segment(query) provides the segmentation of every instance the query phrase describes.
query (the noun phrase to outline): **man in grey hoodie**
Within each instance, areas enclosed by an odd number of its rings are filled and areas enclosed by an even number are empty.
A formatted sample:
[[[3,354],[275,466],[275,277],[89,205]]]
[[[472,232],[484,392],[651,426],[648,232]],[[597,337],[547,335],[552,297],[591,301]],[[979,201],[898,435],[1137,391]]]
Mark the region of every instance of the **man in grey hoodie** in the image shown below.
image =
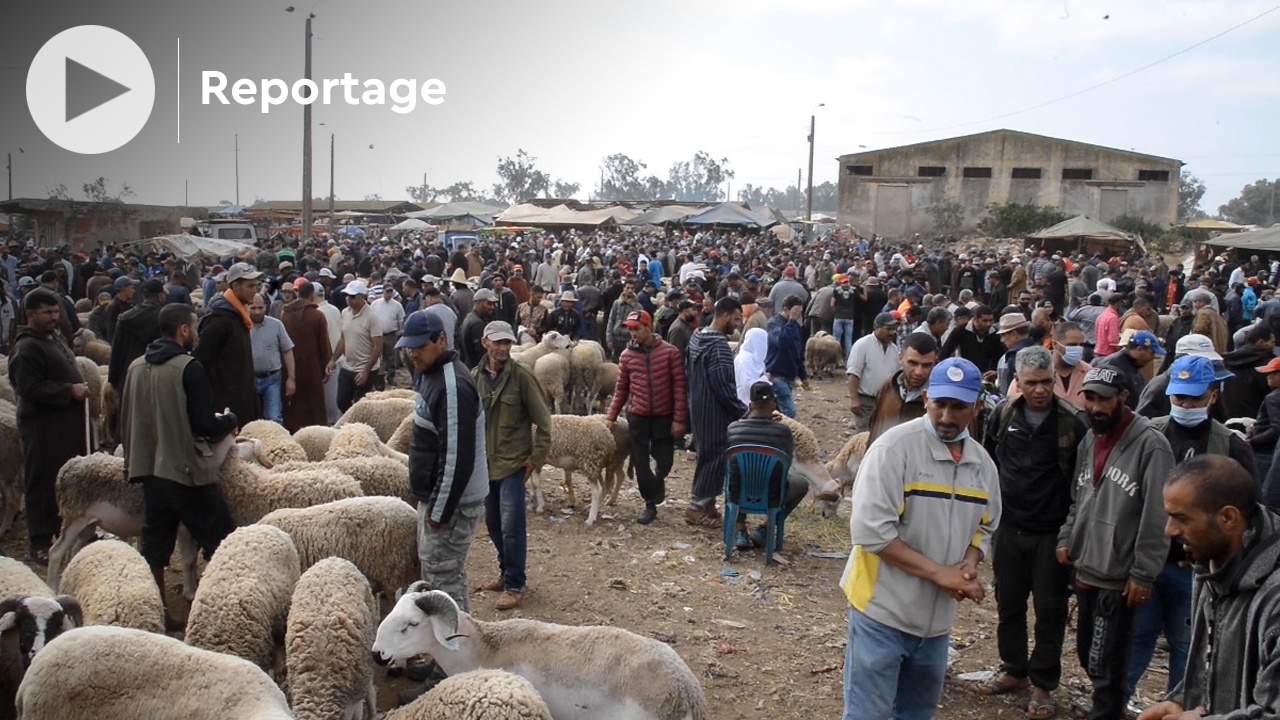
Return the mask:
[[[1164,485],[1163,500],[1169,519],[1165,533],[1183,547],[1194,563],[1195,585],[1190,654],[1185,680],[1161,702],[1143,711],[1138,720],[1211,717],[1232,720],[1273,717],[1280,702],[1280,648],[1276,641],[1280,625],[1280,518],[1260,505],[1260,489],[1247,470],[1230,458],[1202,454],[1181,465]]]
[[[1056,553],[1061,564],[1074,566],[1078,612],[1077,627],[1077,654],[1093,686],[1089,720],[1119,720],[1124,716],[1127,690],[1126,676],[1135,608],[1146,602],[1165,563],[1168,547],[1164,534],[1166,518],[1161,495],[1164,482],[1175,464],[1169,442],[1146,418],[1136,415],[1127,405],[1130,384],[1122,373],[1111,367],[1094,367],[1085,377],[1082,388],[1092,429],[1079,444],[1071,509],[1059,533]]]

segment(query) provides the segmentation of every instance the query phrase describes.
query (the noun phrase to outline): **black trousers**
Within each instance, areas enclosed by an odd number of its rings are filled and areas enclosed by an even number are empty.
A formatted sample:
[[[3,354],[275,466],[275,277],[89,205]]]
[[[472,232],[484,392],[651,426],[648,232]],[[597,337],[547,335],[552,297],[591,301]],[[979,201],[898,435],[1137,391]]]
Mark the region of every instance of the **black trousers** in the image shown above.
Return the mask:
[[[997,642],[1004,672],[1015,678],[1028,679],[1037,687],[1051,692],[1058,687],[1062,668],[1061,657],[1068,618],[1071,574],[1070,568],[1058,563],[1056,557],[1057,533],[1041,534],[1021,533],[1002,525],[997,529],[993,543],[993,568],[995,576],[995,597],[998,613]],[[1035,612],[1034,647],[1028,655],[1027,596],[1032,598]]]
[[[673,417],[642,417],[628,413],[627,419],[631,442],[631,456],[640,493],[647,504],[660,504],[665,498],[665,480],[673,465],[674,453],[674,439],[672,435]],[[651,458],[656,464],[656,469],[650,467]]]
[[[356,385],[357,372],[350,371],[339,367],[338,372],[337,404],[340,412],[344,413],[356,402],[363,398],[367,393],[375,390],[375,373],[371,372],[365,386]]]
[[[1077,632],[1077,652],[1081,665],[1092,683],[1092,708],[1088,716],[1089,720],[1121,720],[1124,716],[1127,700],[1127,669],[1130,656],[1134,610],[1128,607],[1122,591],[1076,587],[1078,613]]]
[[[197,487],[184,485],[160,478],[150,477],[142,479],[144,495],[144,518],[140,546],[143,557],[152,568],[167,566],[174,550],[179,522],[185,525],[195,541],[199,544],[207,561],[221,542],[236,526],[222,493],[216,484]]]

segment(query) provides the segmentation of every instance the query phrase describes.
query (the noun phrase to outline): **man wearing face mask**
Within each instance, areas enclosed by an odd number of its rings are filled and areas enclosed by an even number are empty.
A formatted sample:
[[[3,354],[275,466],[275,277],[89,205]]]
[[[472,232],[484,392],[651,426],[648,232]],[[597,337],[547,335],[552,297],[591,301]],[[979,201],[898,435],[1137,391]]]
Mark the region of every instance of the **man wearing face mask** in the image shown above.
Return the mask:
[[[1091,428],[1078,447],[1072,505],[1058,535],[1056,553],[1059,563],[1074,567],[1077,602],[1077,655],[1093,686],[1088,720],[1120,720],[1126,708],[1127,668],[1135,609],[1148,600],[1169,552],[1164,532],[1166,520],[1161,493],[1164,481],[1175,464],[1168,439],[1145,418],[1137,415],[1126,405],[1129,383],[1118,370],[1108,367],[1094,367],[1086,376],[1082,387]]]
[[[1066,401],[1080,410],[1084,410],[1084,398],[1082,388],[1084,378],[1092,366],[1083,360],[1085,345],[1084,333],[1075,322],[1066,321],[1056,324],[1053,333],[1053,372],[1055,380],[1053,387],[1053,395]],[[1010,398],[1017,396],[1022,391],[1016,376],[1009,389]]]
[[[1172,365],[1166,393],[1170,401],[1170,415],[1152,419],[1151,424],[1162,432],[1171,445],[1176,464],[1182,464],[1197,456],[1207,454],[1233,458],[1257,481],[1257,470],[1251,449],[1245,441],[1210,416],[1210,409],[1217,401],[1221,385],[1211,359],[1190,355],[1178,359]],[[1130,697],[1150,663],[1159,635],[1164,632],[1170,646],[1167,690],[1171,691],[1181,682],[1186,669],[1190,640],[1190,623],[1192,600],[1192,574],[1185,551],[1178,543],[1171,543],[1163,570],[1155,584],[1150,602],[1140,607],[1135,616],[1131,655],[1128,668],[1128,693]]]

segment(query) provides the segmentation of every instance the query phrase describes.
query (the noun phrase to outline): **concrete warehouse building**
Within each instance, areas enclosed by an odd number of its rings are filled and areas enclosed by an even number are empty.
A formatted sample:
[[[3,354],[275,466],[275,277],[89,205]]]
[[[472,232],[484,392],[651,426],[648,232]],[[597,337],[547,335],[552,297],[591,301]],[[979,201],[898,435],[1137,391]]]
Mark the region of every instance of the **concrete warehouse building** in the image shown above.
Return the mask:
[[[929,209],[940,203],[957,202],[963,206],[963,230],[971,230],[984,215],[988,204],[1014,203],[1053,206],[1070,215],[1083,215],[1106,222],[1125,214],[1167,227],[1176,223],[1181,160],[1010,130],[1002,129],[972,135],[845,155],[839,157],[838,222],[852,224],[861,234],[900,238],[933,231],[934,222]]]

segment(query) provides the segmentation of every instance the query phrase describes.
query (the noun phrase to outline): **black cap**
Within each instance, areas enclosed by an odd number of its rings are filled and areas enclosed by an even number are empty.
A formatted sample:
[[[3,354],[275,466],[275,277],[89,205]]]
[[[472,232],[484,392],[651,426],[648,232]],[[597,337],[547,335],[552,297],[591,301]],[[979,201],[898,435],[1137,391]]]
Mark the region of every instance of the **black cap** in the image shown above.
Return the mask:
[[[750,389],[750,398],[752,403],[757,404],[761,404],[776,401],[776,395],[772,383],[767,381],[758,381],[753,384]]]
[[[164,283],[158,279],[153,278],[146,281],[142,284],[141,289],[143,295],[149,297],[157,295],[165,292]]]

